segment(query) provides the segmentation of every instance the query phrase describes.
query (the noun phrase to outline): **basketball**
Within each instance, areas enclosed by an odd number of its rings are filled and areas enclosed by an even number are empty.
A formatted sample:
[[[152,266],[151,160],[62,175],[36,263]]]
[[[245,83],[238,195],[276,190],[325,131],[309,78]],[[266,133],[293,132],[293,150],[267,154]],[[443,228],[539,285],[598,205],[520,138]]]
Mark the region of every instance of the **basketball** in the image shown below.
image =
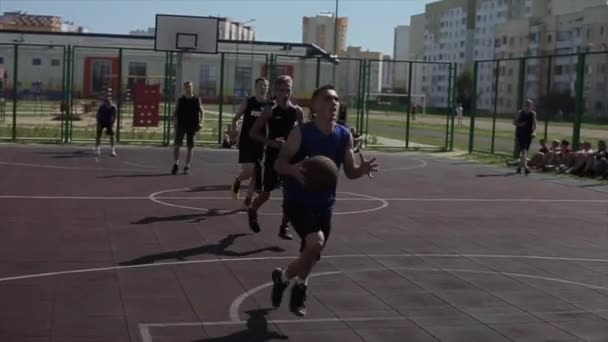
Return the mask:
[[[305,184],[305,190],[312,192],[325,192],[333,190],[337,185],[339,170],[334,161],[327,157],[323,156],[315,156],[302,161],[302,167],[304,168]]]

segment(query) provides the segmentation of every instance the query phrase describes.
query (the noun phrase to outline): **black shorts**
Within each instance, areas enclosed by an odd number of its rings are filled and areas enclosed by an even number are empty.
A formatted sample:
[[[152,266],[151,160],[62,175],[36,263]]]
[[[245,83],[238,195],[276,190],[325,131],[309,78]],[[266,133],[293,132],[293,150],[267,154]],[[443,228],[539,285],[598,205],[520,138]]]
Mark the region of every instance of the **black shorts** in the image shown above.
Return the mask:
[[[186,136],[187,143],[187,147],[191,148],[194,147],[194,138],[198,130],[197,128],[189,128],[178,126],[175,129],[175,135],[174,144],[177,146],[182,146],[183,144],[184,136]]]
[[[321,231],[323,233],[326,245],[331,231],[331,211],[318,211],[307,207],[301,203],[296,201],[284,201],[283,206],[284,213],[300,238],[301,240],[300,252],[302,252],[305,246],[305,240],[307,235]]]
[[[277,152],[266,150],[263,163],[263,168],[260,168],[260,170],[256,171],[256,177],[258,174],[262,177],[257,177],[256,182],[256,190],[263,192],[270,192],[274,190],[279,186],[280,182],[280,175],[275,171],[274,166],[276,160],[278,156],[278,150]]]
[[[262,158],[264,153],[264,145],[250,140],[251,139],[244,139],[240,138],[239,143],[238,164],[251,164],[259,162]]]
[[[532,141],[532,139],[531,134],[526,134],[522,135],[518,135],[517,138],[518,150],[520,151],[524,150],[529,151]]]
[[[99,135],[105,130],[107,135],[112,136],[114,135],[113,124],[108,123],[98,122],[97,127],[97,134]]]

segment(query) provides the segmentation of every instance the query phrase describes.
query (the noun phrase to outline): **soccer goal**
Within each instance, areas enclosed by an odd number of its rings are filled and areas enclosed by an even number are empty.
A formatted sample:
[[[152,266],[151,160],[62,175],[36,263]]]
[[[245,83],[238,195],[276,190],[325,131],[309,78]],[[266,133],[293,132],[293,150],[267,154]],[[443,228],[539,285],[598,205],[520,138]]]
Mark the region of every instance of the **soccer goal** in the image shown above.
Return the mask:
[[[406,94],[384,93],[365,93],[365,99],[366,109],[368,113],[375,113],[389,115],[393,113],[398,114],[406,113],[411,99],[411,108],[416,108],[416,114],[426,114],[426,95],[422,94],[414,94],[410,95]]]

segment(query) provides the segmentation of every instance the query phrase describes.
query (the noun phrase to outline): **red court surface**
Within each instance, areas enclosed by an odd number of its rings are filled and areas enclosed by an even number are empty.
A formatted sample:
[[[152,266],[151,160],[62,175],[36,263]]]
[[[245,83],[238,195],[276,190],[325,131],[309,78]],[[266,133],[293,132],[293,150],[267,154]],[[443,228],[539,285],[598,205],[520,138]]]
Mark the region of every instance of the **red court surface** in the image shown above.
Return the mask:
[[[608,340],[608,194],[583,187],[553,183],[534,176],[512,175],[509,170],[417,154],[375,154],[383,170],[373,179],[341,180],[333,228],[325,254],[310,280],[307,317],[299,318],[287,311],[289,289],[282,307],[274,310],[270,303],[270,272],[276,267],[284,267],[298,252],[299,240],[285,241],[277,237],[281,199],[278,192],[263,210],[261,234],[251,233],[239,201],[230,198],[229,186],[238,169],[235,150],[197,150],[190,175],[168,175],[172,164],[170,149],[125,147],[118,150],[119,157],[93,155],[90,147],[1,145],[0,154],[0,342],[81,341],[85,342],[254,341],[602,341]]]

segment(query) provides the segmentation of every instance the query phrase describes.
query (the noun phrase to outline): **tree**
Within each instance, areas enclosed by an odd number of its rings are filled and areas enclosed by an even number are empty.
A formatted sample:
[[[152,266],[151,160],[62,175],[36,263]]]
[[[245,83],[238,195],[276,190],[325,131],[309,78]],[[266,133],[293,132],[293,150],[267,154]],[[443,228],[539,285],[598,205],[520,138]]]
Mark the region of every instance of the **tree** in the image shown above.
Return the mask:
[[[457,103],[462,104],[463,108],[465,112],[469,112],[471,108],[472,104],[472,99],[474,91],[473,86],[473,78],[472,73],[468,70],[464,70],[458,77],[456,81],[456,93],[457,91],[456,99]]]
[[[573,119],[575,107],[575,100],[569,89],[558,91],[554,91],[541,97],[538,106],[539,114],[542,118],[571,121]]]

